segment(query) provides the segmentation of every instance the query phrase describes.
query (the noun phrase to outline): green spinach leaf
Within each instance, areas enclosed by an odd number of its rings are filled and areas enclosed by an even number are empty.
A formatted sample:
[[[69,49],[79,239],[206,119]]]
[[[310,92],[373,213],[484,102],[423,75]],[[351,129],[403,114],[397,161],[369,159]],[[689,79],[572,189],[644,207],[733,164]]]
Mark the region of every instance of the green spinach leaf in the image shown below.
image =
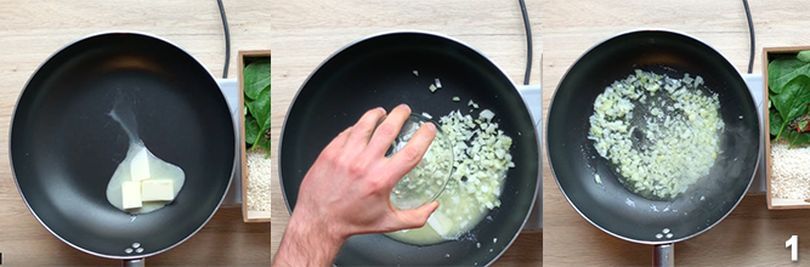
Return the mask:
[[[254,117],[258,123],[259,127],[262,128],[265,126],[265,122],[270,115],[270,95],[269,84],[266,90],[262,90],[260,94],[252,101],[246,101],[245,105],[247,106],[250,115]]]
[[[798,53],[797,58],[799,60],[806,63],[810,63],[810,50],[806,50]]]
[[[801,116],[806,114],[810,103],[810,78],[806,76],[797,76],[786,85],[782,93],[774,95],[771,99],[774,107],[778,111],[782,118],[782,124],[777,134],[777,141],[781,135],[789,126],[795,120]],[[787,129],[789,131],[792,129]]]
[[[770,133],[771,137],[776,137],[781,128],[783,124],[783,120],[781,115],[775,110],[770,110],[769,115],[769,121]]]
[[[774,93],[781,94],[787,84],[796,77],[802,76],[810,78],[810,64],[802,62],[795,58],[791,58],[787,59],[774,59],[768,66],[768,78],[769,90]]]
[[[244,75],[244,92],[247,97],[252,100],[257,99],[262,92],[270,88],[270,58],[264,59],[253,62],[247,65],[243,71]]]
[[[802,51],[794,58],[780,58],[774,60],[768,64],[769,113],[770,124],[769,128],[775,142],[783,139],[792,147],[810,145],[810,133],[803,133],[798,130],[807,126],[808,122],[802,118],[810,113],[810,51]]]
[[[785,134],[784,139],[787,140],[789,147],[793,148],[798,147],[806,146],[806,145],[810,144],[810,134],[808,133],[800,133],[794,130],[786,131]]]
[[[256,137],[256,140],[254,144],[254,147],[260,147],[264,149],[269,152],[271,147],[270,142],[270,137],[269,133],[270,127],[270,117],[268,116],[263,124],[265,125],[264,127],[260,128],[258,132],[259,136]]]
[[[247,65],[243,71],[244,86],[245,120],[245,141],[251,149],[261,148],[268,151],[268,157],[271,145],[269,132],[270,126],[270,59],[266,58],[255,61]]]
[[[810,77],[806,76],[797,76],[788,83],[785,86],[781,93],[771,96],[771,100],[774,107],[781,115],[784,122],[789,122],[804,114],[804,109],[810,98]]]
[[[806,133],[796,133],[796,137],[791,139],[790,143],[791,147],[800,147],[807,146],[810,142],[810,134]]]
[[[245,119],[245,139],[246,143],[250,145],[254,145],[255,143],[260,129],[257,122],[254,117],[248,115]]]

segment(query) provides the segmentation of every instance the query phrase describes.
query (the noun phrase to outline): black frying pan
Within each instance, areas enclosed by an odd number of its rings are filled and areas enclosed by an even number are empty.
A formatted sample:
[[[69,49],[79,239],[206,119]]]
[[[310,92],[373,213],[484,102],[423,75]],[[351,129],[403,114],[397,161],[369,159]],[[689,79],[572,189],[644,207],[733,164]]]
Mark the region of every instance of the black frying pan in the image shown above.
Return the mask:
[[[759,158],[761,132],[755,103],[740,75],[726,59],[706,44],[685,35],[666,31],[639,31],[619,35],[597,45],[581,57],[567,72],[558,86],[549,113],[547,129],[548,156],[560,189],[573,207],[588,221],[598,228],[616,237],[636,243],[662,245],[658,251],[671,256],[671,244],[693,237],[713,227],[732,211],[745,194],[752,180]],[[681,78],[685,72],[703,77],[707,86],[719,95],[721,115],[725,123],[725,130],[721,136],[721,153],[709,174],[683,194],[671,201],[657,201],[644,198],[629,191],[620,183],[609,162],[595,151],[592,141],[587,139],[590,117],[593,112],[593,102],[613,81],[627,77],[636,67]],[[665,228],[670,229],[674,236],[667,241],[655,237]],[[595,172],[602,176],[603,186],[594,182]]]
[[[324,146],[341,131],[351,125],[367,110],[379,106],[389,110],[400,103],[409,104],[415,113],[427,112],[437,117],[458,109],[468,113],[467,101],[472,98],[483,108],[493,110],[501,129],[514,140],[511,150],[516,167],[509,170],[501,200],[502,206],[490,212],[491,220],[485,220],[471,231],[483,246],[477,249],[475,240],[465,239],[424,247],[418,247],[399,242],[379,234],[353,237],[344,245],[336,260],[336,265],[486,265],[502,254],[519,232],[532,207],[538,188],[538,145],[531,118],[512,82],[487,58],[460,42],[434,34],[415,32],[396,32],[373,36],[354,43],[331,56],[305,82],[295,98],[287,114],[281,137],[279,152],[281,187],[289,209],[295,206],[299,187],[304,175]],[[438,77],[444,87],[432,95],[427,87]],[[460,96],[461,102],[450,101],[453,96]],[[418,69],[418,78],[411,73]],[[493,244],[493,238],[500,240]]]
[[[190,237],[208,221],[220,204],[229,186],[234,166],[236,141],[233,124],[227,104],[214,79],[198,61],[176,46],[157,38],[135,33],[107,33],[88,37],[66,47],[51,57],[33,74],[18,101],[11,125],[10,138],[10,159],[18,189],[35,217],[51,232],[63,241],[80,250],[97,256],[119,259],[140,259],[168,250]],[[182,168],[186,175],[185,185],[171,204],[157,211],[133,217],[113,207],[106,199],[106,186],[115,169],[126,155],[129,140],[123,129],[107,115],[117,101],[133,112],[138,125],[137,131],[148,148],[158,157]],[[128,253],[124,251],[137,242],[144,251]]]

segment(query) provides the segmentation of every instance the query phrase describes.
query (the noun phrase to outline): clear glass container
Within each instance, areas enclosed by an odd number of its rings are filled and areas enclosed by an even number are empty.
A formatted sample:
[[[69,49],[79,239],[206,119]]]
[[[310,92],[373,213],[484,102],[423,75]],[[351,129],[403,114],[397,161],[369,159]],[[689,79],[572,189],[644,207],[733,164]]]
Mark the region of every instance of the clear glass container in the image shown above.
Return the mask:
[[[409,118],[404,124],[386,156],[391,156],[404,148],[407,143],[423,123],[431,122],[437,127],[436,136],[420,162],[396,184],[390,195],[391,202],[397,209],[412,209],[429,203],[437,199],[445,189],[452,175],[454,158],[452,142],[440,128],[438,123],[423,115],[417,114],[411,114]]]

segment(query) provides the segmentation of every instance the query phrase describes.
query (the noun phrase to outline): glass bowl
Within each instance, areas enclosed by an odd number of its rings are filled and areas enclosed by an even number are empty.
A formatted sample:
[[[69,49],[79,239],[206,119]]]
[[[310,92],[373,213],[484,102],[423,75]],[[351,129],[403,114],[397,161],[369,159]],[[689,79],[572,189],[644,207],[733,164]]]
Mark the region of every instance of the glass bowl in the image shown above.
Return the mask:
[[[403,149],[422,124],[432,122],[436,127],[436,135],[430,146],[419,163],[396,184],[390,195],[390,199],[395,208],[402,209],[413,209],[436,200],[444,190],[452,176],[454,157],[452,142],[446,134],[440,129],[439,124],[424,115],[412,113],[404,124],[386,155],[388,157]]]

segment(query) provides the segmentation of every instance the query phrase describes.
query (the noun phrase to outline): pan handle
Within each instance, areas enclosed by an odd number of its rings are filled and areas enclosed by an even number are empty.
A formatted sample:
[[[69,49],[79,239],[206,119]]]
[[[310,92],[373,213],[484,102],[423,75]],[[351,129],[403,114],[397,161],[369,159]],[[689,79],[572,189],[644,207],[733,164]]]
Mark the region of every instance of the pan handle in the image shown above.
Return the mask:
[[[654,247],[653,258],[653,267],[675,267],[674,260],[674,244],[664,244],[662,245],[657,245]]]
[[[122,263],[122,266],[125,267],[145,267],[145,261],[144,257],[139,259],[124,260]]]

